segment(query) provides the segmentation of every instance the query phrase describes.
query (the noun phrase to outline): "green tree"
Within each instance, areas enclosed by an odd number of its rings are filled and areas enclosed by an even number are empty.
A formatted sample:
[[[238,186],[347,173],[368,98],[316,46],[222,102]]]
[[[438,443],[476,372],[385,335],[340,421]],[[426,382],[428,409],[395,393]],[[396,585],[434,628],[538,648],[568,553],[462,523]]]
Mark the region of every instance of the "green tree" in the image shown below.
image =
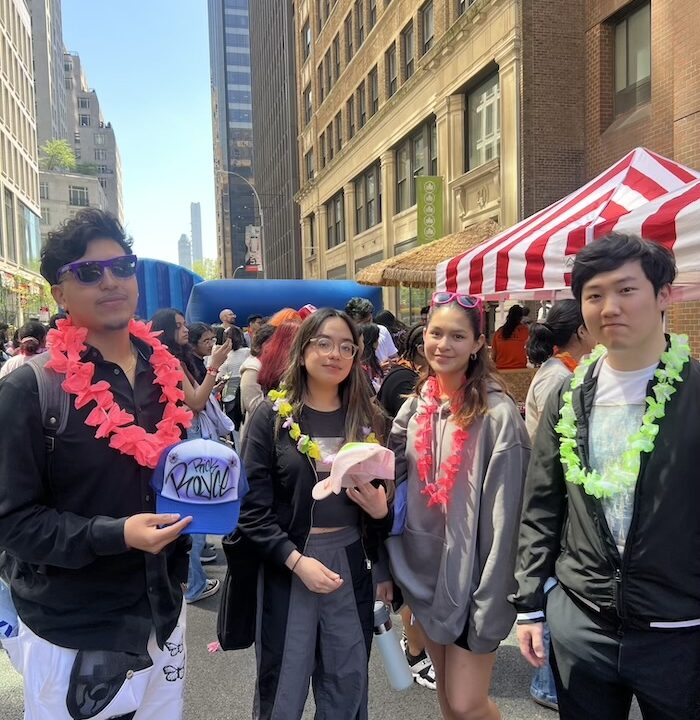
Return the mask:
[[[80,174],[94,176],[98,176],[98,168],[96,164],[92,163],[77,163],[75,166],[75,171]]]
[[[200,261],[194,261],[192,267],[193,272],[201,276],[205,280],[211,280],[220,278],[219,264],[215,259],[205,258]]]
[[[74,170],[76,166],[76,159],[74,151],[66,140],[49,140],[42,145],[40,149],[41,156],[40,163],[42,169],[50,171],[67,171]]]

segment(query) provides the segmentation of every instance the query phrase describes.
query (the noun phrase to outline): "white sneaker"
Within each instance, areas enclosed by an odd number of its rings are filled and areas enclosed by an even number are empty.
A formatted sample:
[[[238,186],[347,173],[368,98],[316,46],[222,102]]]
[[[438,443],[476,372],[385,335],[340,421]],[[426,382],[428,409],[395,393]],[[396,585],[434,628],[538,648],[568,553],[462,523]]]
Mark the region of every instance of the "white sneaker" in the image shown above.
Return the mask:
[[[417,656],[412,656],[409,651],[406,637],[404,635],[400,642],[413,676],[415,682],[420,685],[434,691],[436,690],[436,680],[432,662],[425,649]]]

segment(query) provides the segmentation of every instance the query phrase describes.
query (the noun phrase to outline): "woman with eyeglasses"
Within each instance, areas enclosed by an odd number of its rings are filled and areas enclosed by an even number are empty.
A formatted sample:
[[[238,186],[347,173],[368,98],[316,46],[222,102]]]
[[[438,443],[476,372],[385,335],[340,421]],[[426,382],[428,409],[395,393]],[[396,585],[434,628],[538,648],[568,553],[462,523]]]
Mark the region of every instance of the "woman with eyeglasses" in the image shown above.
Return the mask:
[[[373,592],[372,565],[392,520],[388,504],[392,489],[378,483],[347,489],[316,502],[312,497],[313,486],[328,477],[333,456],[345,442],[365,440],[371,432],[382,434],[383,414],[372,404],[358,356],[359,333],[346,313],[327,308],[318,310],[302,323],[292,345],[290,364],[280,390],[258,405],[250,419],[243,453],[250,489],[242,503],[238,529],[255,544],[263,561],[258,602],[256,717],[262,720],[295,720],[301,717],[312,680],[318,720],[367,719],[368,662],[373,626]]]
[[[204,360],[211,355],[215,342],[215,334],[210,325],[201,322],[197,322],[188,325],[189,361],[187,366],[197,383],[201,385],[206,376],[207,367]]]
[[[396,453],[396,490],[393,535],[386,543],[394,578],[422,633],[436,674],[439,703],[445,720],[498,720],[499,711],[488,695],[497,647],[511,629],[516,616],[507,596],[515,589],[514,569],[521,500],[530,446],[524,423],[491,363],[483,334],[483,307],[480,298],[437,291],[432,298],[424,339],[424,352],[428,365],[418,383],[415,396],[405,401],[394,422],[388,446]]]

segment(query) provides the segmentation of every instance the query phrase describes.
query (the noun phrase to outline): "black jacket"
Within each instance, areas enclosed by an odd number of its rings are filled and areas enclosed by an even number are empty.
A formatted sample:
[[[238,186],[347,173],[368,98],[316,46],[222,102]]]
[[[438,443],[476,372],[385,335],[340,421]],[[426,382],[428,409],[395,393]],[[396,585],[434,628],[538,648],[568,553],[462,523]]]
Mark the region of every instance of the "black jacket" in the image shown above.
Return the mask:
[[[253,541],[263,558],[282,567],[293,550],[303,551],[310,530],[313,504],[312,489],[317,480],[313,461],[298,451],[287,431],[282,429],[275,438],[276,414],[270,401],[266,400],[257,406],[250,420],[243,449],[242,456],[249,483],[249,490],[242,503],[238,527],[243,534]],[[379,546],[390,530],[393,517],[391,509],[387,517],[378,521],[361,512],[363,541],[367,558],[373,562],[377,560]]]
[[[638,627],[658,627],[656,623],[687,623],[700,619],[700,480],[698,474],[700,439],[700,364],[693,359],[683,368],[682,381],[666,406],[666,416],[658,421],[659,431],[652,454],[642,453],[640,472],[635,490],[634,511],[622,559],[607,525],[602,503],[578,486],[566,483],[559,453],[559,436],[555,431],[564,392],[569,389],[570,380],[565,381],[561,391],[550,396],[540,422],[527,477],[520,537],[519,566],[516,574],[519,589],[513,600],[519,613],[528,613],[528,620],[537,620],[535,614],[544,609],[544,582],[552,575],[580,600],[616,620]],[[593,364],[580,387],[573,391],[573,405],[577,418],[577,453],[588,470],[588,424],[597,383]],[[652,378],[646,393],[651,394]]]

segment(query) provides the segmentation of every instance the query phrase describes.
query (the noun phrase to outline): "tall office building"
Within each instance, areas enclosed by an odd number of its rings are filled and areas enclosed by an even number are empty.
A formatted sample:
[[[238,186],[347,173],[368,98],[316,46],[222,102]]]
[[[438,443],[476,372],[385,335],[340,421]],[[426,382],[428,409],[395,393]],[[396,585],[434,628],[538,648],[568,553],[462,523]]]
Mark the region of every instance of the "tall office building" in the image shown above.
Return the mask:
[[[29,314],[35,314],[46,301],[43,282],[37,272],[40,248],[39,211],[39,180],[36,135],[36,125],[30,13],[25,0],[11,0],[0,3],[0,119],[0,321],[19,325]]]
[[[252,76],[253,135],[256,175],[256,188],[265,206],[264,261],[267,277],[282,278],[302,278],[299,208],[293,198],[299,187],[299,167],[297,149],[297,112],[295,86],[294,31],[293,4],[276,0],[256,0],[250,4],[250,41]]]
[[[90,88],[83,72],[79,54],[66,52],[64,56],[64,76],[67,92],[69,141],[72,145],[79,163],[94,165],[97,176],[107,198],[109,211],[118,217],[121,223],[124,219],[122,193],[121,159],[114,131],[110,122],[105,122],[101,111],[97,93]]]
[[[192,269],[192,246],[190,240],[187,235],[183,233],[178,242],[178,261],[180,266],[190,270]]]
[[[191,234],[192,252],[193,262],[201,262],[203,259],[202,232],[201,227],[201,207],[200,203],[191,203]]]
[[[213,127],[218,257],[223,277],[232,277],[236,268],[245,264],[246,251],[245,236],[246,226],[260,224],[255,198],[249,183],[254,184],[250,50],[248,0],[208,0]]]
[[[52,139],[68,139],[67,95],[63,69],[64,53],[62,30],[61,0],[30,0],[28,4],[31,15],[35,92],[37,111],[37,137],[39,146]]]

